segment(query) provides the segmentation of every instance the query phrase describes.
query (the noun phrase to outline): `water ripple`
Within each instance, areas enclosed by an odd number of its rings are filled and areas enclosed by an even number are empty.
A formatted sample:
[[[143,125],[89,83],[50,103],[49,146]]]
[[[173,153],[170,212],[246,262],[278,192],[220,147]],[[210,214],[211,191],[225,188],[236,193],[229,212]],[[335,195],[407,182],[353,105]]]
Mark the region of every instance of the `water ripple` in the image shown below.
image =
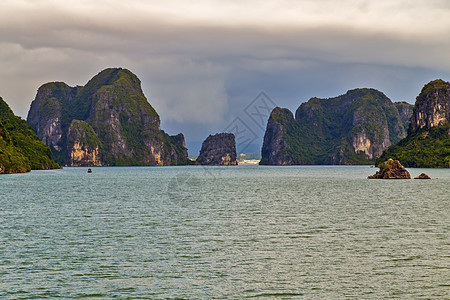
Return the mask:
[[[93,174],[87,174],[83,167],[0,176],[0,299],[36,299],[75,298],[98,299],[124,298],[133,299],[190,299],[259,298],[263,299],[334,298],[450,298],[448,281],[450,277],[449,202],[450,170],[411,170],[414,177],[424,171],[434,179],[430,181],[375,181],[365,179],[374,172],[369,167],[262,167],[252,166],[227,168],[180,167],[160,168],[93,168]]]

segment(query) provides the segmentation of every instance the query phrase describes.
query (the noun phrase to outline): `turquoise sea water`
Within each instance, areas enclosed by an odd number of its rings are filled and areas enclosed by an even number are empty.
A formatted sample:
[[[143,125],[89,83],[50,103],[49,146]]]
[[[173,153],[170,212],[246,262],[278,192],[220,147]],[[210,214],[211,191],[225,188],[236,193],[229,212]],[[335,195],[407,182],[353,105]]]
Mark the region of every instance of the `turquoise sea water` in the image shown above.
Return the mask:
[[[450,169],[409,169],[413,177],[425,171],[433,180],[367,180],[367,176],[375,173],[375,169],[364,166],[313,166],[267,167],[260,166],[208,167],[191,166],[187,167],[127,167],[93,168],[93,174],[87,174],[87,168],[72,168],[0,176],[0,299],[78,298],[99,299],[164,299],[168,298],[213,299],[259,298],[263,299],[360,298],[450,299]]]

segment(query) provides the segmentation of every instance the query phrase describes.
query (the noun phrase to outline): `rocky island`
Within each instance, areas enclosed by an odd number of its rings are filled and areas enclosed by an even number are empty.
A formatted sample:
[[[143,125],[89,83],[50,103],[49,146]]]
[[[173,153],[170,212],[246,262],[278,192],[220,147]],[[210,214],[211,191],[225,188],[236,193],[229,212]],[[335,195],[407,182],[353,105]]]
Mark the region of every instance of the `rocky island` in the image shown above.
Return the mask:
[[[388,160],[381,164],[380,166],[380,170],[376,172],[377,173],[371,176],[368,176],[369,179],[411,179],[410,173],[405,169],[405,168],[398,160],[388,159]]]
[[[236,143],[234,134],[230,133],[221,133],[214,135],[209,135],[206,140],[202,144],[200,154],[196,160],[196,164],[201,165],[237,165]]]
[[[140,80],[131,71],[121,68],[111,68],[102,71],[94,77],[84,86],[71,87],[62,82],[53,82],[45,84],[40,87],[28,113],[27,120],[38,136],[51,150],[56,161],[66,166],[86,166],[145,165],[149,166],[178,165],[189,164],[188,155],[183,135],[170,136],[160,129],[160,118],[142,92]]]
[[[313,98],[299,106],[294,116],[290,110],[277,107],[272,111],[268,121],[263,143],[261,165],[335,164],[339,165],[356,164],[372,164],[382,153],[389,146],[396,143],[406,136],[406,129],[412,109],[412,105],[405,103],[395,104],[380,91],[373,89],[364,88],[351,90],[345,94],[337,97],[327,99]]]
[[[413,178],[416,179],[430,179],[432,178],[428,175],[424,173],[422,173],[418,176]]]
[[[450,83],[439,79],[432,81],[424,86],[415,103],[409,127],[407,136],[397,144],[388,148],[376,162],[377,165],[388,158],[400,160],[408,167],[432,168],[435,167],[450,167]]]
[[[59,168],[58,164],[55,163],[51,157],[51,151],[44,143],[39,140],[38,136],[34,133],[32,128],[22,119],[14,114],[6,102],[0,96],[0,174],[29,172],[30,170],[51,169]]]

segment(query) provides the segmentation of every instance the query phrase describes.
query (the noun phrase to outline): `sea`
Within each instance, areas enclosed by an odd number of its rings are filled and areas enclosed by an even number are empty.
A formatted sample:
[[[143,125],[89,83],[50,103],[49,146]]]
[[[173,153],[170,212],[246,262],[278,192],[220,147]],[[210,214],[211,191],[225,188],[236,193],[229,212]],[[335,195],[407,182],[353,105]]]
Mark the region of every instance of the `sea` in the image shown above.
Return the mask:
[[[92,167],[92,173],[81,167],[0,176],[0,299],[291,299],[450,299],[450,169],[408,169],[413,178],[423,172],[431,176],[432,180],[370,180],[366,178],[377,170],[368,166],[264,166],[250,165],[218,167],[187,166],[173,167]]]

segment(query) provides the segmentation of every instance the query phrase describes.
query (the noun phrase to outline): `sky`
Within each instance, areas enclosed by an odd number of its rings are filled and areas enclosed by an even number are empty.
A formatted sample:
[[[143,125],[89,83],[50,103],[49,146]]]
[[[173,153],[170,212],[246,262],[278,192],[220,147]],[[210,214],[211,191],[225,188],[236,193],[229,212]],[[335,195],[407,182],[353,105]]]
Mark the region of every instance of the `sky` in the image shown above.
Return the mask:
[[[295,111],[299,105],[313,97],[328,98],[340,95],[351,89],[365,87],[375,88],[383,92],[393,101],[405,101],[413,104],[423,85],[438,78],[450,81],[450,0],[444,0],[268,0],[264,1],[248,0],[230,1],[208,0],[197,1],[109,0],[0,0],[0,95],[11,107],[16,114],[26,118],[31,102],[42,84],[52,81],[62,81],[72,86],[82,85],[102,70],[109,67],[121,67],[129,69],[141,79],[144,94],[160,116],[162,129],[171,134],[184,133],[191,156],[198,154],[200,144],[207,136],[230,128],[245,129],[252,134],[238,143],[238,151],[259,150],[263,140],[265,123],[273,106],[285,107]]]

